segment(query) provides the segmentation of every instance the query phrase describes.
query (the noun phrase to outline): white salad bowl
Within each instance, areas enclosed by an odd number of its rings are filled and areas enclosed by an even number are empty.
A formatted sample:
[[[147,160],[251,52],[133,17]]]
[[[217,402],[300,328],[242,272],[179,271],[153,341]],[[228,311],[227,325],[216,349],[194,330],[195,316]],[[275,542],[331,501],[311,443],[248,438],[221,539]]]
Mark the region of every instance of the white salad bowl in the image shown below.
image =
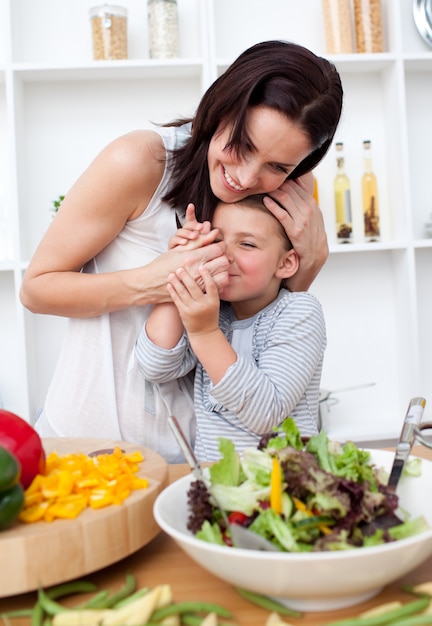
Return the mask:
[[[192,474],[181,478],[162,491],[157,498],[154,507],[154,514],[157,524],[196,562],[216,576],[233,585],[278,599],[294,610],[305,611],[323,611],[348,607],[369,599],[380,592],[382,588],[411,571],[432,555],[432,500],[430,493],[432,482],[432,462],[421,459],[421,476],[403,475],[398,486],[399,510],[413,519],[423,515],[430,526],[430,530],[415,536],[379,546],[332,552],[301,553],[267,552],[227,547],[208,543],[195,537],[187,528],[188,511],[187,502],[187,492],[191,483],[195,479]],[[394,457],[394,452],[371,450],[371,462],[390,471]]]

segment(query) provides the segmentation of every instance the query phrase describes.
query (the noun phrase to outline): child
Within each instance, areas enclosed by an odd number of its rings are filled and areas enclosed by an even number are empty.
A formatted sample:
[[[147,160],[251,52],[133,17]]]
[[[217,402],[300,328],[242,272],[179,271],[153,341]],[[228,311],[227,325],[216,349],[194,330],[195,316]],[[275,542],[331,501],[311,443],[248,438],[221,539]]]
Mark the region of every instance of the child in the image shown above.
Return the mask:
[[[219,459],[218,437],[230,438],[240,453],[245,447],[256,446],[261,437],[288,416],[295,418],[302,435],[317,434],[320,378],[326,341],[325,324],[321,306],[314,296],[306,292],[291,293],[284,286],[284,281],[296,273],[299,265],[298,257],[280,223],[265,207],[260,196],[253,196],[234,203],[218,203],[211,226],[219,231],[219,239],[224,242],[229,263],[229,283],[220,293],[213,279],[203,266],[200,270],[202,285],[198,284],[182,267],[169,277],[168,289],[173,302],[156,305],[138,338],[136,352],[139,364],[147,380],[159,383],[181,378],[195,367],[194,401],[196,416],[196,431],[195,452],[200,461],[213,461]],[[186,225],[171,242],[177,244],[186,242],[181,235],[189,228],[193,231],[192,212],[188,209]],[[203,231],[190,237],[204,237]]]

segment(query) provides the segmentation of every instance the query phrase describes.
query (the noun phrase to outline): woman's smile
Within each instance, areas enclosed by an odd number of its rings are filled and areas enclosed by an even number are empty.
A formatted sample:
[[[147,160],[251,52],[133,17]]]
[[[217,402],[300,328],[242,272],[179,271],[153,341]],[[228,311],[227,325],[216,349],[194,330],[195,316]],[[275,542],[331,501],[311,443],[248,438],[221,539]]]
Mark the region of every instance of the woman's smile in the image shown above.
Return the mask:
[[[234,181],[226,169],[222,166],[224,177],[230,188],[240,192],[247,190]]]

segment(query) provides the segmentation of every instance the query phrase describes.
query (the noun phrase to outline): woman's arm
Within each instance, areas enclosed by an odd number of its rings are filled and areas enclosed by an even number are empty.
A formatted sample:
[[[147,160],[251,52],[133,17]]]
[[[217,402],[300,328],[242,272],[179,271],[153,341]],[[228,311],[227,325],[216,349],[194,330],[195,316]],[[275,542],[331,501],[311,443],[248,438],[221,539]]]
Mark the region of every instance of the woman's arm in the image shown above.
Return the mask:
[[[114,141],[100,153],[69,191],[60,209],[38,247],[25,274],[20,294],[22,303],[33,312],[76,317],[90,317],[132,306],[137,306],[170,301],[166,287],[168,275],[180,266],[187,267],[192,276],[198,276],[198,267],[206,260],[210,269],[223,284],[226,280],[227,260],[223,257],[224,247],[221,243],[210,244],[205,250],[170,250],[145,266],[103,274],[88,274],[80,272],[83,266],[110,243],[122,230],[126,222],[142,215],[163,175],[165,152],[162,141],[158,134],[151,131],[135,131]]]
[[[280,188],[264,199],[265,206],[277,217],[284,227],[299,257],[300,263],[296,274],[286,281],[291,291],[307,291],[328,258],[329,251],[322,213],[312,196],[313,186],[313,177],[310,173],[294,181],[286,181]]]

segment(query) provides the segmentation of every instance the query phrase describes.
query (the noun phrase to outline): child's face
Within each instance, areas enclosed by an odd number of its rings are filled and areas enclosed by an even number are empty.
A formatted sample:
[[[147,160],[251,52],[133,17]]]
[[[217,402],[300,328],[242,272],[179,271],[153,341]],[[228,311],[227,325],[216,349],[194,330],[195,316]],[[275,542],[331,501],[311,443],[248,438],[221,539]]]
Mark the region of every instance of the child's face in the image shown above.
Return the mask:
[[[298,258],[294,250],[288,250],[288,242],[281,233],[278,221],[267,210],[238,204],[219,204],[216,209],[211,226],[220,230],[220,239],[224,241],[227,247],[226,254],[230,263],[228,284],[221,293],[221,299],[235,303],[245,302],[250,316],[274,300],[279,290],[282,279],[293,275],[298,269]]]

